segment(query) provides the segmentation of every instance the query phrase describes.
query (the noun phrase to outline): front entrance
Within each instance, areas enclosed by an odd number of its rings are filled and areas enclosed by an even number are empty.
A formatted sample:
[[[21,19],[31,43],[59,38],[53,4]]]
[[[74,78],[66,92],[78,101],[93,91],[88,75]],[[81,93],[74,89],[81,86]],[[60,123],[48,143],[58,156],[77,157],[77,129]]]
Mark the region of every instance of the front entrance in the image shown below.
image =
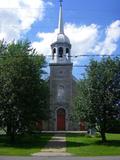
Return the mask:
[[[65,110],[62,108],[61,108],[57,110],[57,130],[60,131],[64,131],[65,129]]]

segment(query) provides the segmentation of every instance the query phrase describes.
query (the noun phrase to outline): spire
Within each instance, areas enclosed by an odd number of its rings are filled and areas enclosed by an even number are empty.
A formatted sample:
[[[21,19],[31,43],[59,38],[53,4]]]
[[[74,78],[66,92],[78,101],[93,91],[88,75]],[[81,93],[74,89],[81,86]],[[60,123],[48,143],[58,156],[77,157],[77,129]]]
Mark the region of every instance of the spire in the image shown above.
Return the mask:
[[[62,8],[62,1],[64,0],[60,0],[60,5],[59,18],[59,26],[58,24],[59,33],[65,34],[64,33],[64,28],[63,21]]]

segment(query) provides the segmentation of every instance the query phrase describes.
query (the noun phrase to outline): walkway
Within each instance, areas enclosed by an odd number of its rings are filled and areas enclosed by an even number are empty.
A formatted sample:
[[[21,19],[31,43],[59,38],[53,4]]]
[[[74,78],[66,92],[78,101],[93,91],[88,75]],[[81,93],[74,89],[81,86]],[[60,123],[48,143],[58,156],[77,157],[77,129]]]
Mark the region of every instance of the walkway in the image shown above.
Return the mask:
[[[101,156],[95,157],[80,157],[71,155],[68,153],[66,153],[66,143],[65,134],[61,133],[63,134],[58,133],[60,134],[55,134],[55,136],[53,136],[53,137],[45,147],[45,148],[41,150],[41,152],[33,154],[32,157],[19,157],[19,156],[17,157],[13,156],[15,157],[9,156],[0,156],[0,160],[120,160],[120,156],[103,156],[99,157]]]
[[[62,134],[55,134],[53,137],[48,143],[45,147],[45,148],[42,149],[41,152],[32,154],[32,156],[68,156],[72,155],[68,153],[66,151],[66,139],[65,134],[61,133]]]

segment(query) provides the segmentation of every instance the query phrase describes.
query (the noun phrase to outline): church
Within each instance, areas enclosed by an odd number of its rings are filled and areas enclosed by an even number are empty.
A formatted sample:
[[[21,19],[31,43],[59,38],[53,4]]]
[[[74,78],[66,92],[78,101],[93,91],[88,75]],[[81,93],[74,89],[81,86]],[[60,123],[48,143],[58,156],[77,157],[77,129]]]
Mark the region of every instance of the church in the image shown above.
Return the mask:
[[[72,46],[70,42],[70,39],[65,35],[64,30],[63,16],[62,9],[62,1],[60,1],[59,19],[58,26],[58,34],[55,42],[51,44],[51,46],[52,62],[49,64],[50,70],[49,84],[50,90],[50,116],[48,121],[47,122],[43,122],[42,127],[43,130],[56,131],[63,131],[76,130],[80,130],[80,122],[73,121],[72,116],[74,104],[73,106],[73,98],[76,96],[77,92],[77,81],[75,77],[72,74],[73,63],[71,61],[71,48]]]

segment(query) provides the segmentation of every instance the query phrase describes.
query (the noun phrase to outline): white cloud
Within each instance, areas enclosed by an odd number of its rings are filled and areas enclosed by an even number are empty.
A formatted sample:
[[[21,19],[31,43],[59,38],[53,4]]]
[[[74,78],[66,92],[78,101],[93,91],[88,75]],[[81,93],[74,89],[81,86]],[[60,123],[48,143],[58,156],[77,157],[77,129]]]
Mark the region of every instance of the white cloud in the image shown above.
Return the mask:
[[[105,37],[103,41],[101,43],[100,39],[101,31],[100,26],[96,25],[98,24],[84,25],[78,26],[74,24],[65,24],[65,32],[66,34],[70,39],[72,46],[72,51],[71,53],[74,57],[74,55],[93,54],[99,54],[103,55],[105,54],[110,55],[116,51],[118,45],[117,43],[120,38],[120,21],[118,20],[116,21],[115,21],[106,28],[108,29],[105,29]],[[41,53],[45,55],[49,55],[51,54],[51,50],[50,47],[51,43],[56,41],[58,31],[55,28],[54,32],[48,33],[38,33],[37,35],[40,39],[40,41],[37,41],[33,43],[33,47],[35,48]],[[81,57],[79,58],[76,59],[78,60],[74,60],[74,63],[79,63]]]
[[[2,39],[4,37],[7,41],[11,41],[11,40],[20,38],[21,33],[25,33],[24,32],[29,30],[30,29],[32,24],[37,20],[41,20],[43,19],[46,5],[52,5],[52,3],[48,2],[45,3],[44,0],[7,0],[0,0],[0,39]]]
[[[88,53],[94,46],[98,37],[98,26],[94,24],[92,24],[88,26],[84,25],[85,26],[77,26],[73,24],[66,24],[65,27],[65,32],[66,34],[70,39],[72,46],[72,55],[74,55]],[[35,42],[33,43],[33,47],[34,47],[39,51],[45,55],[49,55],[51,52],[50,47],[51,43],[56,41],[57,37],[57,33],[58,33],[57,29],[55,29],[54,32],[50,33],[38,33],[37,36],[42,40],[39,42]]]
[[[0,35],[0,40],[6,38],[6,34],[1,32]]]
[[[49,1],[45,4],[51,6],[52,7],[55,5],[51,2]]]
[[[107,27],[106,32],[106,36],[104,41],[103,42],[99,42],[96,46],[94,51],[98,53],[99,54],[104,55],[108,54],[106,55],[110,55],[116,51],[118,45],[117,43],[120,38],[120,20],[118,20],[114,22],[109,26]]]
[[[98,34],[99,26],[94,24],[89,25],[87,26],[88,25],[77,26],[74,24],[67,24],[66,26],[66,30],[65,32],[70,38],[72,46],[72,55],[77,55],[86,54],[90,52],[91,52],[91,51],[96,43],[98,38]]]
[[[54,5],[49,0],[46,2],[43,0],[0,0],[0,39],[4,39],[8,41],[15,40],[19,39],[21,37],[21,33],[24,33],[28,31],[31,27],[34,22],[38,20],[41,21],[43,18],[45,13],[45,9],[47,5],[52,6]],[[74,24],[70,24],[70,23],[65,24],[65,32],[66,34],[70,39],[72,46],[72,55],[90,54],[91,53],[102,54],[100,55],[106,54],[110,55],[116,51],[118,45],[117,43],[120,38],[120,20],[116,20],[118,21],[115,21],[109,26],[105,30],[105,37],[103,41],[99,41],[100,32],[101,32],[100,28],[97,24],[85,25],[78,26]],[[37,35],[40,39],[40,41],[37,41],[33,43],[33,47],[35,47],[39,52],[44,54],[45,55],[51,55],[50,44],[56,40],[58,30],[56,28],[53,32],[47,33],[38,33]]]
[[[38,33],[37,36],[38,37],[42,40],[40,41],[33,42],[33,44],[32,44],[34,48],[36,48],[39,53],[41,54],[41,53],[45,55],[50,55],[51,49],[50,51],[50,47],[51,43],[55,41],[56,40],[57,30],[56,30],[52,33],[43,33],[45,32],[41,33]]]

